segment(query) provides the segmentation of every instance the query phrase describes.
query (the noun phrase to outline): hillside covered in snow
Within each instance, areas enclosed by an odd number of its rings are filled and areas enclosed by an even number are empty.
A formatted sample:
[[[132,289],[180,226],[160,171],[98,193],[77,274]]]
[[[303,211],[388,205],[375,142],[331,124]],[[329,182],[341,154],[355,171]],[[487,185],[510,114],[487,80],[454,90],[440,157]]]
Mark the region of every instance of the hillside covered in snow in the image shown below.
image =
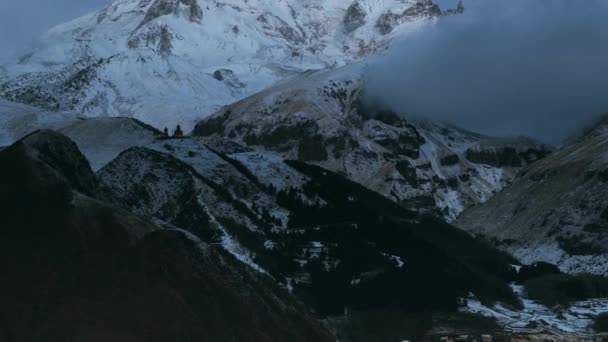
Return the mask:
[[[344,65],[382,51],[393,41],[403,37],[443,15],[452,15],[464,11],[463,6],[445,12],[430,1],[375,0],[293,1],[252,0],[243,2],[238,0],[117,0],[105,8],[51,29],[41,37],[39,46],[13,64],[4,66],[5,73],[0,78],[0,97],[55,111],[76,111],[85,116],[125,116],[137,118],[158,128],[180,124],[188,131],[200,119],[228,104],[310,69],[323,69]]]

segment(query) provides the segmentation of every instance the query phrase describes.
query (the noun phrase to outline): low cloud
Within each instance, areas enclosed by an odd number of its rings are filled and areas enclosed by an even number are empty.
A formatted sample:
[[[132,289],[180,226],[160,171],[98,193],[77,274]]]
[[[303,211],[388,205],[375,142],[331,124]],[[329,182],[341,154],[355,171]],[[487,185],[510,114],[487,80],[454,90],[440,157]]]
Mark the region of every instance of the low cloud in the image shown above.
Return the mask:
[[[608,42],[605,37],[608,30],[608,2],[604,0],[571,1],[567,0],[465,0],[465,15],[443,18],[397,45],[385,56],[374,61],[370,68],[367,95],[376,101],[381,101],[400,113],[451,122],[472,130],[495,135],[528,135],[549,143],[558,143],[575,134],[592,123],[608,110]]]
[[[103,8],[112,1],[110,0],[0,0],[0,60],[8,60],[15,59],[17,54],[22,52],[45,31],[53,26],[75,18],[88,12]]]

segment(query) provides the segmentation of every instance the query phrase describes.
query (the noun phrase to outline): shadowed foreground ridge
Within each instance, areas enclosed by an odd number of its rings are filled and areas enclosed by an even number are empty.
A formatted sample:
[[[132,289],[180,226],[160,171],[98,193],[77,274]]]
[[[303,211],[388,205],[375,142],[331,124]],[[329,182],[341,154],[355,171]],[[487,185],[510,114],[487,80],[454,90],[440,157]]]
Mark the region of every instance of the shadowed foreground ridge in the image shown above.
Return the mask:
[[[330,336],[306,310],[264,276],[255,275],[229,256],[178,230],[162,229],[127,212],[102,202],[95,178],[87,163],[71,140],[51,131],[38,131],[0,152],[0,266],[3,270],[3,280],[0,286],[0,341],[185,341],[191,340],[304,341],[330,341]]]

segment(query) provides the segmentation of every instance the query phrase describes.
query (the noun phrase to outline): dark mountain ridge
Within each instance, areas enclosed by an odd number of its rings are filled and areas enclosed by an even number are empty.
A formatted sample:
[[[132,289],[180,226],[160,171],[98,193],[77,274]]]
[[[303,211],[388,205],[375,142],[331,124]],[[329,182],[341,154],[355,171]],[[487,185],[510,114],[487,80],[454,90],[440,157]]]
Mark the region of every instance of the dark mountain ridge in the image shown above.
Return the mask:
[[[307,341],[331,341],[330,335],[305,309],[264,275],[256,274],[224,252],[216,249],[181,231],[162,229],[146,220],[97,199],[99,186],[85,159],[70,140],[53,131],[38,131],[0,152],[0,216],[3,222],[0,228],[0,264],[3,270],[3,281],[1,285],[0,336],[1,341],[152,341],[223,340],[275,341],[284,340]]]

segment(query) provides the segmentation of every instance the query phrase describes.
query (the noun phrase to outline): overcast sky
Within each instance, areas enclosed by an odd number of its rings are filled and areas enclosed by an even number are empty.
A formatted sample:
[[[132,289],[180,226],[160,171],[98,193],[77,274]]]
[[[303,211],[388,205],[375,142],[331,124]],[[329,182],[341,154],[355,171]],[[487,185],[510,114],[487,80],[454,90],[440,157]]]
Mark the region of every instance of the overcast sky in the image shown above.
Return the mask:
[[[0,0],[0,43],[0,59],[7,59],[13,57],[15,52],[21,50],[29,43],[49,28],[53,26],[77,17],[88,12],[102,8],[112,0]]]
[[[608,1],[602,0],[573,1],[569,0],[465,0],[465,15],[440,19],[432,28],[422,30],[413,37],[394,47],[387,57],[380,59],[370,71],[369,94],[399,112],[450,121],[469,129],[499,135],[529,135],[550,143],[559,143],[599,118],[601,114],[608,112],[608,44],[606,37],[608,30]]]

